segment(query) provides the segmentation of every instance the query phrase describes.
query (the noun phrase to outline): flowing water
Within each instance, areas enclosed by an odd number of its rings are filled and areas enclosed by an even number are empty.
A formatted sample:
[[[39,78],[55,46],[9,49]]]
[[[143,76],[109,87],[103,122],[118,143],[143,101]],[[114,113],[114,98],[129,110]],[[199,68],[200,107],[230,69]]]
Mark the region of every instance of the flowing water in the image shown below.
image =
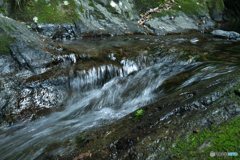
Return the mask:
[[[87,70],[78,70],[76,75],[68,78],[69,90],[71,94],[66,103],[63,111],[53,113],[38,120],[28,123],[24,123],[16,124],[11,127],[3,128],[0,134],[0,159],[12,159],[27,160],[36,158],[43,153],[45,148],[50,144],[67,141],[72,139],[83,132],[101,127],[111,123],[132,112],[139,108],[155,101],[160,97],[181,88],[219,75],[228,73],[237,68],[235,63],[215,62],[211,61],[205,62],[194,62],[194,56],[184,56],[186,53],[177,51],[169,52],[161,49],[162,45],[167,46],[167,45],[178,46],[193,46],[190,48],[204,48],[202,45],[206,48],[213,44],[225,44],[226,40],[218,40],[204,41],[199,37],[185,37],[177,36],[181,38],[166,36],[164,38],[150,37],[154,39],[154,42],[158,42],[153,46],[158,49],[147,55],[142,53],[138,56],[125,59],[119,61],[119,65],[113,64],[102,65],[90,68]],[[188,74],[185,79],[173,87],[167,87],[166,80],[171,79],[175,79],[182,74]],[[116,61],[114,54],[109,54],[110,61]],[[60,153],[67,148],[62,148],[55,152]],[[73,43],[78,45],[85,42],[79,41]],[[134,39],[133,37],[127,44],[129,46]],[[229,42],[229,46],[237,42]],[[143,43],[140,39],[139,41],[133,43]],[[202,43],[196,44],[199,39]],[[111,39],[108,43],[112,43]],[[99,43],[95,47],[99,47]],[[91,43],[91,48],[94,46]],[[108,46],[106,42],[104,42]]]

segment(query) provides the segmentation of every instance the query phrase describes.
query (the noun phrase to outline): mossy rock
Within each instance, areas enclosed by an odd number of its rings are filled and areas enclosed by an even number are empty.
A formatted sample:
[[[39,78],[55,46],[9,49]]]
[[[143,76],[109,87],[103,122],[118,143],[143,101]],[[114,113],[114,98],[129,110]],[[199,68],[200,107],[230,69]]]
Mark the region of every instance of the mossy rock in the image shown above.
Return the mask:
[[[225,8],[223,0],[209,0],[208,3],[209,13],[212,19],[216,21],[221,21],[223,20],[223,16],[224,8]]]
[[[15,39],[6,34],[2,28],[0,26],[0,42],[1,40],[0,47],[0,56],[3,55],[5,55],[9,53],[10,52],[9,45],[15,43]]]
[[[37,17],[38,18],[37,22],[42,23],[73,23],[80,20],[78,17],[78,13],[76,13],[76,9],[80,9],[78,10],[81,11],[84,9],[81,7],[77,8],[77,5],[76,5],[74,0],[68,0],[68,4],[64,4],[64,0],[53,0],[46,2],[48,1],[43,0],[40,0],[36,1],[24,1],[21,9],[17,9],[12,12],[11,16],[15,19],[20,20],[26,22],[33,22],[33,17]]]

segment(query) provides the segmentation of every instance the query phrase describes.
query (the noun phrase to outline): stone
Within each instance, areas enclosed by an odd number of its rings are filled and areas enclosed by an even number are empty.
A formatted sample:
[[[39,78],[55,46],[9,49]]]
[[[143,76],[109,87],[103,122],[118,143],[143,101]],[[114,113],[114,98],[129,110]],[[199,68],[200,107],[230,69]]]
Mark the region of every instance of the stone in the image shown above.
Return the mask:
[[[214,21],[218,21],[219,22],[223,21],[224,4],[223,0],[210,0],[208,3],[208,5],[209,13],[211,17]]]
[[[236,39],[240,37],[240,34],[236,32],[232,31],[217,30],[215,30],[211,32],[212,35],[218,37],[225,37],[231,39]]]
[[[37,72],[36,69],[46,67],[46,65],[51,63],[51,54],[48,52],[47,52],[40,50],[21,40],[20,39],[17,43],[13,44],[10,45],[10,49],[11,53],[14,58],[19,64],[22,67],[29,69],[34,72]]]

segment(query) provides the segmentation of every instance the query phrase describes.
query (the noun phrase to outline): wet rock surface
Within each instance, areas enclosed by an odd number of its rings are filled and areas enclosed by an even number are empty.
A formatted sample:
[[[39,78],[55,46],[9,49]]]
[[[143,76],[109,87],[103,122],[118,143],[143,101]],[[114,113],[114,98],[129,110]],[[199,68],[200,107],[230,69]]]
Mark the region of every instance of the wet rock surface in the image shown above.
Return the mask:
[[[39,50],[23,41],[17,41],[16,44],[11,44],[10,47],[10,51],[12,56],[18,63],[20,67],[23,67],[35,73],[40,74],[41,74],[41,69],[45,69],[46,68],[48,64],[52,63],[51,54],[48,52],[43,51]]]
[[[66,92],[63,88],[61,80],[56,79],[53,81],[49,80],[45,82],[37,82],[40,78],[31,83],[25,83],[29,77],[43,73],[49,69],[48,66],[52,64],[52,57],[51,53],[44,50],[43,49],[45,45],[37,34],[33,33],[23,24],[12,19],[1,16],[0,21],[1,35],[2,33],[1,40],[1,50],[0,59],[0,80],[1,88],[0,92],[1,98],[1,107],[0,116],[2,126],[9,125],[21,121],[28,120],[30,121],[39,117],[50,113],[49,108],[60,107],[65,97]]]
[[[102,128],[79,137],[80,138],[84,137],[82,141],[75,140],[77,147],[73,150],[66,153],[51,159],[59,158],[64,159],[80,155],[86,151],[91,152],[91,157],[87,157],[86,159],[117,159],[151,159],[155,158],[168,159],[169,157],[167,149],[165,144],[167,143],[174,144],[178,136],[185,136],[197,129],[202,130],[209,127],[213,124],[217,126],[223,122],[232,118],[238,115],[239,105],[225,94],[228,92],[233,93],[233,86],[239,83],[239,78],[232,78],[236,77],[236,73],[231,73],[219,79],[217,77],[190,87],[187,87],[182,90],[167,96],[161,98],[155,103],[143,107],[143,114],[136,122],[133,117],[135,113],[129,115],[112,124]],[[185,96],[190,94],[193,96]]]
[[[240,40],[240,34],[236,32],[232,31],[227,31],[219,30],[215,30],[211,32],[212,35],[218,37],[224,37],[229,39]]]

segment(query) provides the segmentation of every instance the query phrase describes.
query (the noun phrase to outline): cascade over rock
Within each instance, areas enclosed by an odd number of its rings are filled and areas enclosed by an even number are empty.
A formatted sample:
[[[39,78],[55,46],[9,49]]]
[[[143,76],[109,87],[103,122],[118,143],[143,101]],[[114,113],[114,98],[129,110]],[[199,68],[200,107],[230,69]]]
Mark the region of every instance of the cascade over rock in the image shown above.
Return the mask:
[[[169,158],[167,143],[174,140],[178,137],[187,135],[198,127],[197,131],[215,124],[217,125],[240,113],[239,100],[240,91],[239,64],[239,27],[234,23],[235,31],[213,30],[218,24],[225,22],[240,21],[240,2],[236,0],[203,0],[199,2],[195,0],[92,0],[0,0],[0,152],[0,157],[4,159],[77,159],[85,155],[87,159],[117,159],[156,159]],[[134,112],[140,109],[142,115],[136,116]],[[162,157],[162,152],[168,156]]]

